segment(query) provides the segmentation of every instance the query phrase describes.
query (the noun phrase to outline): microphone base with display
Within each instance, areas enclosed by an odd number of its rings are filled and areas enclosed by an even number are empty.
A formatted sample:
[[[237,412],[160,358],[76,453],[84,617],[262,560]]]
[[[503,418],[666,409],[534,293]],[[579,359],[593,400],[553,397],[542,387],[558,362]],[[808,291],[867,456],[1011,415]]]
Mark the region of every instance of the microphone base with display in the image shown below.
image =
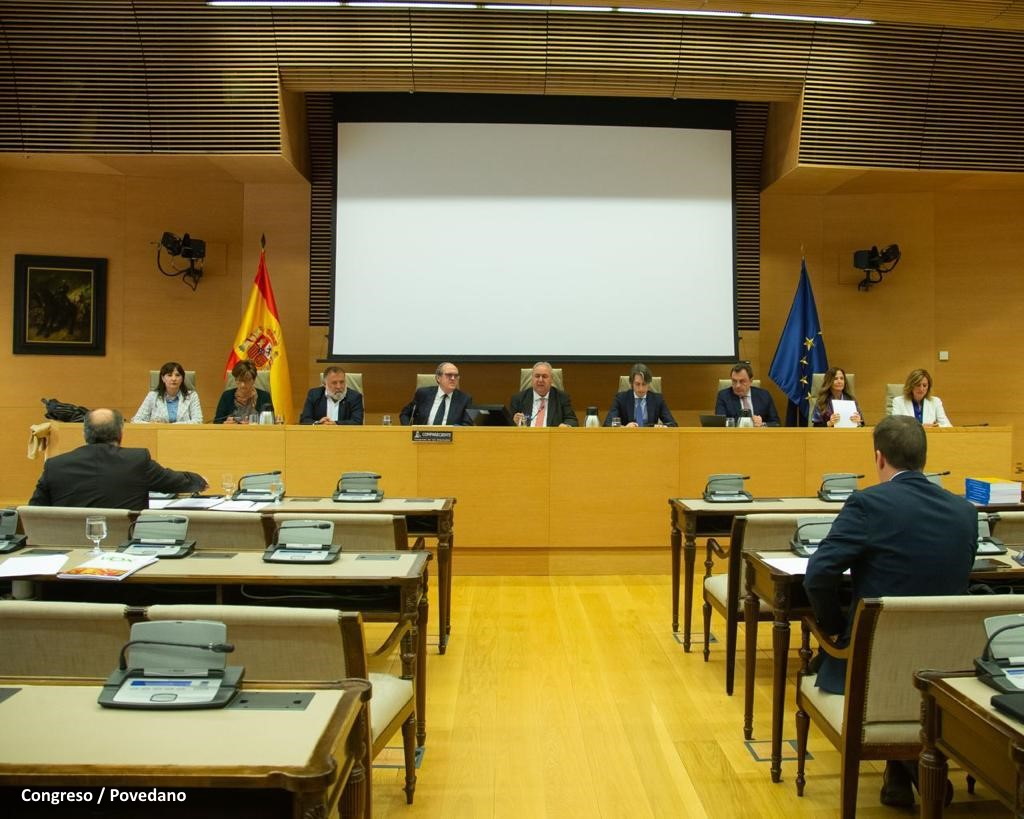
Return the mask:
[[[227,666],[222,673],[218,670],[207,675],[189,676],[149,676],[141,669],[115,670],[104,684],[98,699],[99,705],[109,708],[157,710],[189,710],[222,708],[229,704],[239,691],[244,674],[244,666]]]
[[[844,503],[852,495],[852,490],[836,489],[821,489],[818,494],[819,499],[826,502],[833,502]]]
[[[23,547],[26,543],[26,535],[22,534],[16,534],[4,538],[0,538],[0,554],[6,554],[11,553]]]
[[[720,491],[709,491],[704,493],[703,500],[712,503],[744,503],[753,501],[753,497],[749,492],[732,490],[724,490]]]

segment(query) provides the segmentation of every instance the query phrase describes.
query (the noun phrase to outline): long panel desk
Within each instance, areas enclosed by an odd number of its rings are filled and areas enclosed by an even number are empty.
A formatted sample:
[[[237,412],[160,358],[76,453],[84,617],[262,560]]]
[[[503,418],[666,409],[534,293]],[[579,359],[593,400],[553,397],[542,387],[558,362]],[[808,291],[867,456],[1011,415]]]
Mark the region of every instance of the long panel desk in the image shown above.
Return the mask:
[[[364,683],[315,689],[305,709],[251,710],[240,708],[167,712],[109,709],[98,706],[99,685],[49,685],[5,680],[1,688],[0,713],[6,740],[0,743],[0,789],[8,816],[65,815],[133,815],[186,816],[207,819],[229,815],[257,817],[288,816],[298,819],[326,818],[336,807],[341,816],[370,816],[368,750],[360,721]],[[41,792],[72,790],[89,798],[55,804],[38,799]],[[171,802],[139,801],[162,795]]]
[[[130,424],[125,427],[124,446],[146,446],[162,465],[201,472],[217,487],[221,475],[281,469],[289,496],[329,497],[343,471],[372,470],[381,474],[386,498],[458,498],[460,557],[470,551],[475,569],[508,571],[510,554],[521,571],[543,571],[548,558],[557,552],[569,571],[665,571],[664,499],[699,497],[709,474],[733,471],[751,475],[746,487],[757,497],[806,497],[816,494],[823,472],[850,472],[870,475],[861,485],[874,482],[871,429],[580,428],[576,429],[451,428],[451,443],[416,443],[410,427],[241,426]],[[945,485],[960,489],[966,475],[1012,475],[1012,432],[1010,427],[929,429],[929,469],[953,471]],[[82,444],[81,425],[54,424],[50,453],[67,451]],[[648,556],[646,564],[635,557],[641,551]]]
[[[755,552],[745,552],[746,592],[744,600],[745,655],[744,739],[752,739],[753,709],[753,695],[757,649],[759,599],[767,603],[773,611],[772,652],[773,673],[772,677],[771,778],[773,782],[781,781],[782,734],[783,728],[790,642],[790,621],[812,613],[803,585],[804,574],[785,571],[771,565]],[[972,570],[971,577],[972,582],[1016,584],[1024,581],[1024,568],[1004,554],[990,559],[1000,567]],[[772,553],[773,558],[794,557],[784,552]]]
[[[988,785],[1003,804],[1017,816],[1024,814],[1024,724],[995,710],[990,703],[995,691],[977,679],[973,672],[954,673],[923,670],[915,674],[914,684],[922,693],[922,749],[919,763],[920,777],[921,817],[942,817],[949,756],[954,758],[971,774]]]
[[[53,600],[87,600],[145,605],[174,602],[199,602],[223,604],[323,606],[361,610],[366,620],[409,622],[412,628],[409,639],[403,641],[401,656],[404,676],[414,680],[416,695],[417,742],[422,746],[425,741],[426,685],[426,627],[428,610],[427,567],[430,556],[427,552],[374,553],[372,574],[352,567],[356,553],[346,553],[334,564],[297,564],[263,563],[261,552],[196,552],[187,558],[158,560],[120,581],[62,579],[52,576],[33,576],[38,598]],[[397,589],[399,599],[397,611],[344,603],[329,593],[340,587],[358,587],[371,590]],[[88,559],[88,549],[48,550],[68,553],[65,570]],[[312,595],[308,589],[323,592],[323,597]],[[27,549],[16,556],[44,550]],[[393,561],[396,555],[410,560]]]

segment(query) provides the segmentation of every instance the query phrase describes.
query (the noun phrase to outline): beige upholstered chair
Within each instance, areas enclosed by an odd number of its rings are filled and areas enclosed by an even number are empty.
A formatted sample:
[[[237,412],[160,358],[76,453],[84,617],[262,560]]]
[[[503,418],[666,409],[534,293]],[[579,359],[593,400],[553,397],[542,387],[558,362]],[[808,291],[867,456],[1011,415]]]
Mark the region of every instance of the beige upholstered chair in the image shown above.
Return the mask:
[[[88,516],[102,515],[107,519],[108,535],[103,544],[108,547],[112,544],[118,545],[128,539],[130,526],[135,514],[131,510],[110,508],[19,506],[17,510],[22,528],[27,537],[28,544],[36,546],[84,547],[92,545],[85,535],[85,521]]]
[[[841,816],[850,819],[855,817],[860,760],[916,760],[921,748],[921,697],[913,683],[913,673],[919,669],[969,670],[985,642],[984,619],[993,615],[1024,612],[1024,601],[1018,595],[896,597],[862,600],[857,605],[849,647],[840,650],[817,630],[810,617],[803,620],[802,665],[797,684],[797,794],[803,795],[808,732],[811,719],[841,753]],[[826,693],[815,687],[815,676],[808,671],[811,633],[831,656],[848,658],[845,695]]]
[[[365,393],[363,385],[363,374],[361,373],[346,372],[346,387],[353,389],[365,396]]]
[[[255,387],[265,391],[273,395],[270,387],[269,370],[257,370],[255,382]],[[224,385],[224,390],[234,389],[236,385],[234,376],[228,373]]]
[[[892,415],[893,399],[903,395],[903,389],[904,385],[901,383],[887,383],[885,397],[885,415]]]
[[[369,680],[372,686],[370,706],[371,755],[376,756],[400,728],[402,733],[406,778],[405,787],[407,802],[412,804],[415,787],[415,706],[413,681],[384,673],[369,673],[361,615],[332,609],[246,606],[158,605],[146,609],[147,620],[213,620],[227,625],[228,640],[236,647],[230,663],[245,666],[245,682],[326,682],[355,677]]]
[[[730,388],[732,383],[730,378],[719,379],[718,386],[718,391]],[[751,383],[753,387],[761,387],[761,379],[753,379]]]
[[[754,514],[735,516],[728,547],[723,547],[716,538],[709,538],[707,543],[706,572],[703,586],[704,646],[704,660],[709,661],[710,627],[712,608],[724,617],[726,622],[725,642],[726,654],[726,693],[731,695],[734,687],[737,627],[743,615],[743,575],[744,567],[742,553],[746,551],[788,551],[789,544],[801,515],[793,514]],[[772,620],[772,610],[759,599],[759,620]],[[711,574],[714,557],[726,561],[725,571],[715,575]]]
[[[186,370],[185,373],[184,385],[188,390],[193,391],[196,389],[196,372],[192,370]],[[149,390],[153,391],[157,389],[159,382],[159,370],[149,370]]]
[[[993,536],[1001,540],[1008,546],[1019,548],[1024,547],[1024,512],[1014,512],[1000,512],[990,515],[990,522]]]
[[[378,552],[408,549],[408,535],[405,517],[380,514],[325,514],[275,513],[272,518],[275,532],[283,522],[290,520],[316,520],[329,521],[334,524],[332,543],[340,545],[343,552]]]
[[[437,386],[436,377],[434,373],[418,373],[416,377],[416,388],[419,389],[425,387]]]
[[[532,367],[528,368],[522,368],[520,371],[520,391],[524,390],[532,385]],[[552,368],[552,382],[554,387],[560,391],[565,391],[562,368]]]
[[[182,513],[189,519],[188,532],[188,539],[195,540],[197,549],[204,550],[263,551],[269,543],[263,518],[259,512],[223,512],[208,510],[187,510]]]
[[[808,426],[811,426],[814,410],[814,406],[819,393],[822,388],[824,377],[824,373],[813,373],[811,382],[810,393],[810,397],[808,412]],[[846,391],[856,397],[856,377],[854,373],[846,372]]]
[[[7,600],[0,603],[0,676],[13,676],[47,678],[106,678],[117,665],[120,650],[129,638],[130,624],[126,617],[127,608],[124,604]]]
[[[621,375],[619,378],[618,392],[623,392],[631,389],[630,379],[629,375]],[[652,376],[650,388],[653,392],[662,393],[662,380],[661,376]]]

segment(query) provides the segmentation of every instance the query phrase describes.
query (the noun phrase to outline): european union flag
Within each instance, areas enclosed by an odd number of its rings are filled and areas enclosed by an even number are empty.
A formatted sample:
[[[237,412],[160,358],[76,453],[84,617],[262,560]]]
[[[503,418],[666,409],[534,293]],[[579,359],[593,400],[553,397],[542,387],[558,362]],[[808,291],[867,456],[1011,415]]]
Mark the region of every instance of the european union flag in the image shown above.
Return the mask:
[[[811,377],[814,372],[824,373],[828,368],[827,357],[813,294],[805,263],[802,259],[800,280],[794,298],[792,306],[769,370],[769,376],[788,397],[786,426],[806,425],[809,408]]]

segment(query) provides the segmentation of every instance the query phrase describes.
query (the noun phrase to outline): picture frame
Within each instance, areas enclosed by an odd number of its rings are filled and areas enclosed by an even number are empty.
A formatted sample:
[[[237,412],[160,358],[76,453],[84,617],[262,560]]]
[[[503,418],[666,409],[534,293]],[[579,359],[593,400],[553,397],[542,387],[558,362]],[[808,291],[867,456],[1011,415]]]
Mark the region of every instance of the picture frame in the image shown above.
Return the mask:
[[[105,356],[107,259],[95,258],[17,254],[15,258],[14,281],[13,354]]]

